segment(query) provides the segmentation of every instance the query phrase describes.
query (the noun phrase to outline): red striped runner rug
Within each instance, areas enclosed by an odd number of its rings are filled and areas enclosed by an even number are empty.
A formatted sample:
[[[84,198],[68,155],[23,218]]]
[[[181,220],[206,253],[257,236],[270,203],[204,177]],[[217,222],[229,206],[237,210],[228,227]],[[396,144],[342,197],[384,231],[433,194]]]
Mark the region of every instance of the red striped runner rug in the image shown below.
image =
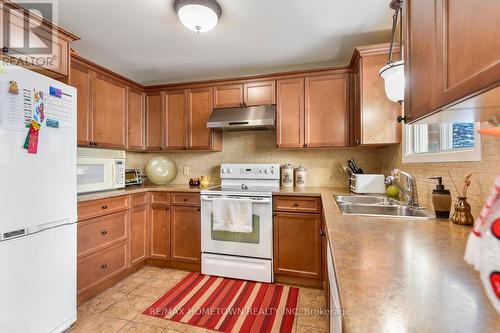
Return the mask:
[[[287,333],[291,332],[295,316],[297,312],[298,288],[279,285],[209,276],[196,272],[189,274],[146,309],[142,314],[222,332],[280,332]]]

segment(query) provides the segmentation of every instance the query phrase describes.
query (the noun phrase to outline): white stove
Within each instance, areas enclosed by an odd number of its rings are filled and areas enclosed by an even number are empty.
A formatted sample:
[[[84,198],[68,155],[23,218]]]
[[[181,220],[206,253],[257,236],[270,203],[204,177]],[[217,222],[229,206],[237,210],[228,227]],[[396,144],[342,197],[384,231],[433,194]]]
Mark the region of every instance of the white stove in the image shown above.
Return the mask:
[[[201,217],[202,273],[212,275],[266,282],[273,282],[273,230],[272,207],[272,192],[279,188],[280,174],[280,164],[221,164],[221,185],[201,191]],[[252,232],[246,233],[219,231],[213,230],[213,200],[247,200],[251,202],[252,210]]]

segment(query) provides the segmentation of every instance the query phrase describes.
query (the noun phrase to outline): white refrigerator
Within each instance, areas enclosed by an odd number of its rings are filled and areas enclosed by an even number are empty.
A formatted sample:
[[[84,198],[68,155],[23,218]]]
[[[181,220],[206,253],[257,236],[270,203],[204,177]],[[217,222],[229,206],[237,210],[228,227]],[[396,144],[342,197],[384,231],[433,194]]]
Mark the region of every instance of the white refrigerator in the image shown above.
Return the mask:
[[[77,219],[76,148],[76,89],[60,82],[20,67],[0,63],[0,256],[0,332],[19,333],[63,332],[76,320],[76,223]],[[33,120],[40,126],[37,130]]]

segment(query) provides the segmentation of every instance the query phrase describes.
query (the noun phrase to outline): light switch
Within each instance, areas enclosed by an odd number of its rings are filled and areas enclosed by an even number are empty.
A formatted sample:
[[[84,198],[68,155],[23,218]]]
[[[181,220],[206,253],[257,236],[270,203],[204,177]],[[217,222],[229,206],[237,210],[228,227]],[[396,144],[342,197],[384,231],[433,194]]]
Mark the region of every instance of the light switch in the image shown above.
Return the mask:
[[[184,165],[183,172],[184,176],[189,176],[189,167],[185,166]]]

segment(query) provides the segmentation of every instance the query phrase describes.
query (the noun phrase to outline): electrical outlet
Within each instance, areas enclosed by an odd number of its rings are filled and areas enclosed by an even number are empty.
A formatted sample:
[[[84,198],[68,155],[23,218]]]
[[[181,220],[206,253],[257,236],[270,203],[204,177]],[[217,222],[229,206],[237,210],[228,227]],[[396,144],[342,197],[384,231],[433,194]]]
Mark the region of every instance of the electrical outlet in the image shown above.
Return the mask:
[[[184,176],[189,176],[189,167],[185,166],[184,165],[183,172]]]

